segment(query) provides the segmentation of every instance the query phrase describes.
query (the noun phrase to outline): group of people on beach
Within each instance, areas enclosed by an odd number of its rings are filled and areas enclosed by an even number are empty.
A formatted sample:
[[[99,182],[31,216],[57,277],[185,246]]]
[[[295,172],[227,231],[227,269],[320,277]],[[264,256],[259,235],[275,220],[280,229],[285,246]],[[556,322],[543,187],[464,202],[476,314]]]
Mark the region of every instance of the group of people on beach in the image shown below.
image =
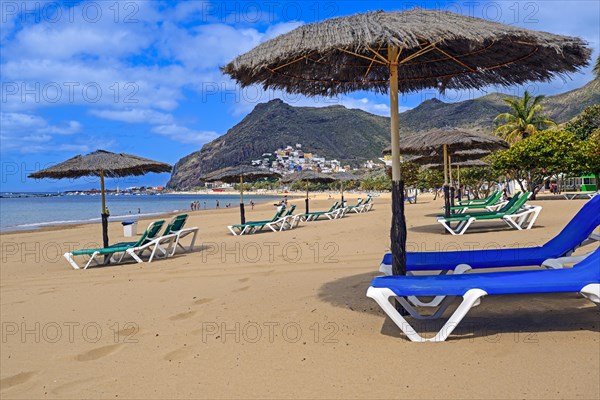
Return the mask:
[[[199,201],[194,201],[190,203],[190,209],[193,211],[202,209],[201,208],[201,202]],[[206,201],[204,201],[203,204],[204,209],[208,208],[207,207]]]
[[[288,203],[288,199],[286,194],[284,197],[279,203],[275,204],[277,206],[283,206],[287,207]]]

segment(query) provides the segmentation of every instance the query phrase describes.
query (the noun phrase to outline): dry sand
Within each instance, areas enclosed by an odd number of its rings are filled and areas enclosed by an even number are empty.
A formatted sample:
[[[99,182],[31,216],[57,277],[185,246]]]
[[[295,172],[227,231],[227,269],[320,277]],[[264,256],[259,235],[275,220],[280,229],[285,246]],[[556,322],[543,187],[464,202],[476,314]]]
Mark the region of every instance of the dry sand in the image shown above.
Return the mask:
[[[337,220],[311,222],[291,231],[232,237],[224,225],[238,221],[238,209],[227,209],[192,212],[189,224],[201,227],[194,253],[142,264],[73,270],[60,255],[69,248],[77,248],[99,240],[99,226],[93,225],[3,234],[0,294],[2,331],[1,356],[1,398],[260,398],[600,398],[600,310],[576,294],[487,297],[468,316],[446,343],[410,343],[365,293],[389,244],[390,196],[376,198],[374,211]],[[445,234],[433,218],[443,204],[423,195],[419,204],[406,206],[411,250],[435,250],[540,244],[555,235],[581,206],[583,201],[538,201],[544,208],[533,230],[517,232],[498,222],[480,223],[461,238]],[[274,207],[263,203],[247,213],[249,219],[271,218]],[[120,223],[110,224],[111,241],[123,241]],[[315,210],[328,208],[331,201],[322,196],[312,203]],[[433,332],[437,324],[417,325],[422,332]],[[301,209],[304,200],[294,199]]]

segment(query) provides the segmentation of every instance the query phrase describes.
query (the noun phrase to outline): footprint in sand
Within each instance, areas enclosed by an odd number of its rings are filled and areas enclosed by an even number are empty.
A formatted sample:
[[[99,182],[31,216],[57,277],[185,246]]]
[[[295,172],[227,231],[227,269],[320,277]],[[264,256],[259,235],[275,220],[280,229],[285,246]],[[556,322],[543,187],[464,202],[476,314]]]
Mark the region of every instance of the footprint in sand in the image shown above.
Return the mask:
[[[121,348],[121,344],[112,344],[114,345],[109,345],[97,348],[77,355],[75,358],[78,361],[90,361],[98,359],[107,356],[116,352]]]
[[[3,391],[17,385],[22,384],[28,381],[35,375],[36,371],[30,371],[28,372],[24,372],[8,377],[0,379],[0,387]]]
[[[203,299],[198,299],[193,302],[195,306],[196,305],[200,305],[205,304],[213,300],[212,298],[201,298]]]
[[[138,325],[132,323],[128,323],[120,330],[115,332],[115,337],[120,339],[117,341],[124,343],[137,343],[138,339],[138,334],[140,333],[140,329]]]
[[[238,279],[238,283],[239,282],[243,283],[249,281],[250,278],[247,277],[245,278]]]
[[[232,292],[241,292],[249,289],[249,286],[247,286],[237,289],[232,290]]]
[[[169,320],[174,321],[187,319],[193,316],[196,312],[197,311],[188,311],[186,312],[180,313],[170,317]]]
[[[191,348],[185,347],[183,347],[176,350],[172,351],[168,353],[163,356],[163,359],[167,361],[175,361],[182,360],[188,357],[192,352]]]
[[[87,378],[78,380],[66,383],[56,387],[56,388],[52,389],[51,393],[56,395],[60,395],[72,393],[79,393],[82,386],[87,386],[86,384],[92,381],[98,382],[98,378]]]
[[[56,290],[53,289],[44,291],[38,293],[38,295],[42,295],[52,293],[56,292],[54,291]]]

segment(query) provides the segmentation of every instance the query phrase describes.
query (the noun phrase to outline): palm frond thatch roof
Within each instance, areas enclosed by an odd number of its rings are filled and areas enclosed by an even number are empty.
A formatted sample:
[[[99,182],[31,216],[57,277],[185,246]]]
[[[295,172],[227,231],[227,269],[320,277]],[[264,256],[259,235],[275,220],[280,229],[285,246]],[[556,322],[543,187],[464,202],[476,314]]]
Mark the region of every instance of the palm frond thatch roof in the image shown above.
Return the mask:
[[[284,175],[281,181],[284,183],[291,183],[297,181],[306,181],[318,183],[330,183],[336,180],[334,176],[330,174],[326,174],[322,173],[312,170],[303,170]]]
[[[343,171],[339,171],[341,172],[334,173],[333,176],[334,177],[336,181],[357,181],[361,179],[361,178],[349,172]]]
[[[465,161],[461,161],[454,163],[452,163],[452,167],[457,167],[455,166],[464,167],[484,167],[490,165],[485,162],[481,160],[469,160]],[[427,164],[422,166],[422,168],[427,169],[435,169],[440,170],[444,169],[444,165],[439,163],[434,163],[436,164]]]
[[[482,152],[487,151],[486,156],[490,152],[508,148],[510,146],[505,141],[494,136],[477,133],[462,129],[434,129],[429,131],[408,136],[401,142],[400,150],[401,154],[424,156],[428,156],[435,155],[435,153],[442,154],[442,149],[444,144],[449,146],[449,153],[451,156],[458,155],[475,155],[477,151]],[[383,150],[383,154],[387,155],[391,154],[391,147],[388,147]]]
[[[79,155],[53,166],[29,175],[30,178],[51,178],[55,179],[68,178],[77,178],[85,176],[100,176],[102,170],[105,177],[112,178],[130,176],[138,176],[152,172],[156,173],[167,172],[171,172],[172,168],[171,165],[142,157],[124,153],[114,153],[102,150],[98,150],[86,155]]]
[[[448,12],[416,8],[402,12],[387,12],[379,11],[334,18],[302,26],[261,44],[252,50],[239,56],[221,69],[244,86],[259,84],[265,88],[280,89],[293,93],[330,96],[360,90],[370,90],[386,94],[389,88],[389,64],[387,50],[389,44],[400,49],[399,68],[399,92],[411,92],[433,87],[441,91],[448,89],[472,89],[490,85],[512,85],[532,81],[547,81],[557,76],[576,71],[587,65],[591,52],[586,42],[578,38],[530,30]]]
[[[265,178],[277,178],[282,176],[279,173],[265,169],[250,166],[240,165],[238,166],[226,167],[212,172],[204,176],[203,179],[208,182],[217,181],[228,183],[238,183],[240,179],[241,175],[244,181],[248,182],[250,181],[254,181]]]

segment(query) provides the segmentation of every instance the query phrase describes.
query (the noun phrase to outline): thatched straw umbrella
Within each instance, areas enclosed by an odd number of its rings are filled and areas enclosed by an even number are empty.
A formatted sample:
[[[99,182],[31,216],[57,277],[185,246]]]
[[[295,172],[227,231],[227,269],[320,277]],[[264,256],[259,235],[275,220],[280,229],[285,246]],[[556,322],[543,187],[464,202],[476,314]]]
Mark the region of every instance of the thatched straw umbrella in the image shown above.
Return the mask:
[[[86,155],[79,155],[56,165],[29,175],[30,178],[51,178],[55,179],[72,178],[78,178],[86,176],[98,176],[100,179],[102,206],[101,210],[103,237],[103,247],[109,246],[108,231],[108,222],[109,212],[106,206],[104,177],[113,178],[131,176],[139,176],[152,172],[156,173],[171,172],[172,167],[168,164],[133,155],[122,153],[114,153],[102,150],[98,150]]]
[[[441,161],[444,166],[444,179],[445,211],[446,217],[450,216],[450,209],[454,200],[454,187],[450,185],[450,179],[449,168],[451,161],[464,161],[480,159],[494,151],[508,148],[510,146],[505,141],[494,136],[476,133],[465,129],[434,129],[426,132],[414,134],[406,138],[400,147],[400,153],[421,156],[412,161],[421,164],[426,164]],[[383,153],[390,152],[391,148],[386,148]]]
[[[591,52],[584,41],[578,38],[550,34],[451,13],[416,8],[405,12],[386,12],[380,11],[335,18],[302,26],[261,44],[252,50],[239,56],[224,67],[223,71],[244,86],[259,84],[264,87],[313,96],[319,95],[333,96],[359,90],[369,90],[390,95],[393,182],[391,242],[394,274],[405,274],[406,225],[404,215],[403,183],[400,173],[400,139],[398,115],[398,94],[433,88],[442,91],[446,89],[475,89],[491,85],[511,85],[534,81],[548,81],[557,76],[576,71],[587,65]]]
[[[240,214],[241,224],[245,224],[245,212],[243,194],[243,185],[244,181],[251,182],[266,178],[278,178],[282,176],[279,173],[265,169],[250,166],[238,165],[240,166],[228,167],[223,168],[208,174],[203,177],[204,181],[212,182],[219,181],[232,184],[235,183],[240,183]]]
[[[344,188],[345,182],[349,182],[356,181],[360,180],[360,178],[353,174],[345,171],[341,171],[341,172],[334,173],[333,176],[335,180],[341,182],[341,201],[343,207],[344,205]]]
[[[460,189],[460,167],[485,167],[490,165],[478,158],[474,159],[468,159],[461,161],[453,162],[452,165],[456,167],[457,175],[457,185],[459,189],[458,200],[461,200],[462,193]],[[446,166],[443,164],[426,164],[421,167],[428,169],[432,169],[443,170]],[[448,167],[449,168],[450,176],[452,176],[452,169],[450,164]],[[463,153],[469,152],[473,152],[472,150],[468,150]],[[480,153],[480,151],[476,151],[476,153]]]
[[[309,182],[322,183],[330,183],[335,181],[336,179],[331,175],[321,173],[315,170],[300,170],[283,176],[281,180],[282,183],[292,183],[298,181],[306,181],[306,192],[305,205],[306,213],[309,214]]]

